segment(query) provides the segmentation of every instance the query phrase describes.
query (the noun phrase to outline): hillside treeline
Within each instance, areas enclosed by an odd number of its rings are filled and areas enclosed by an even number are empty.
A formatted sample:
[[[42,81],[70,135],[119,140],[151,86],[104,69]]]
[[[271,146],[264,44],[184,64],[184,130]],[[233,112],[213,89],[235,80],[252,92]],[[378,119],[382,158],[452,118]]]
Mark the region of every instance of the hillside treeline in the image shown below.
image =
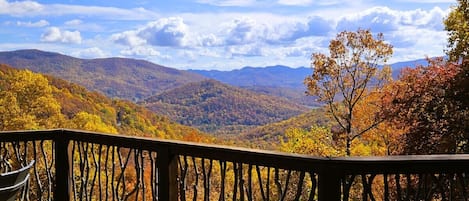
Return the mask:
[[[5,65],[0,65],[0,130],[19,130],[65,128],[69,128],[111,133],[118,133],[137,136],[158,137],[163,138],[182,139],[188,135],[203,135],[197,130],[174,122],[165,117],[156,114],[142,107],[128,101],[108,98],[97,92],[91,92],[80,86],[61,79],[32,72],[28,70],[18,70]]]

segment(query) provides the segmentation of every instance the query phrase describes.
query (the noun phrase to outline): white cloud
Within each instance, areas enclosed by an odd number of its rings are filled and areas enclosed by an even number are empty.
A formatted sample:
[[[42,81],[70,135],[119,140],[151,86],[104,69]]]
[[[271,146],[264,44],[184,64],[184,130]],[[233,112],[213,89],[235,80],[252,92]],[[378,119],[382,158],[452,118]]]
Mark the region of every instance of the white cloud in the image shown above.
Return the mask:
[[[64,24],[68,26],[75,26],[79,25],[83,23],[83,21],[78,19],[73,19],[75,20],[70,20],[65,22]]]
[[[119,44],[130,46],[139,46],[145,44],[155,46],[163,46],[182,47],[188,45],[188,39],[189,31],[187,26],[180,17],[173,17],[169,18],[163,18],[156,21],[151,22],[147,24],[143,27],[136,30],[125,31],[125,32],[114,34],[111,36],[111,40]]]
[[[266,40],[267,28],[264,24],[260,24],[253,20],[248,18],[242,18],[244,19],[239,19],[232,21],[232,23],[228,29],[226,35],[226,43],[229,45],[238,45],[252,43],[261,41]]]
[[[443,30],[443,21],[446,16],[448,12],[449,11],[443,11],[440,7],[436,7],[429,11],[424,11],[420,9],[417,9],[412,11],[400,12],[400,18],[401,24],[405,25],[418,26],[422,28],[428,28],[436,30]]]
[[[400,2],[405,2],[409,3],[413,2],[414,3],[433,3],[431,4],[436,3],[454,3],[457,1],[453,0],[396,0]]]
[[[147,43],[156,46],[186,46],[186,37],[188,34],[188,26],[184,23],[182,18],[178,17],[173,18],[163,18],[159,20],[152,22],[148,23],[146,27],[138,31],[137,35],[147,41]]]
[[[161,56],[161,53],[153,48],[152,47],[138,46],[139,47],[135,47],[129,48],[121,51],[119,52],[123,55],[130,56]]]
[[[290,44],[294,41],[304,37],[317,36],[328,36],[333,30],[333,22],[329,21],[317,16],[310,17],[306,20],[290,19],[278,22],[273,22],[269,24],[248,18],[244,18],[233,20],[229,25],[221,28],[226,30],[221,37],[225,39],[225,45],[240,45],[256,43],[268,43],[273,45],[278,44]]]
[[[428,56],[440,56],[444,54],[443,51],[446,45],[446,38],[447,36],[445,31],[434,31],[426,29],[422,29],[411,27],[406,27],[399,31],[395,33],[395,39],[406,40],[412,41],[405,46],[401,47],[396,45],[396,55],[399,56],[414,57],[411,59],[422,58]]]
[[[318,16],[311,16],[313,17],[309,17],[306,23],[296,23],[294,27],[290,30],[288,36],[290,40],[295,40],[299,38],[311,36],[326,36],[330,34],[333,30],[333,22],[322,18]]]
[[[265,56],[269,56],[269,51],[263,44],[255,43],[254,44],[250,44],[235,46],[230,46],[226,47],[226,52],[230,54],[234,57],[242,56],[246,57]]]
[[[66,31],[68,30],[63,31],[61,30],[57,27],[49,27],[41,36],[41,41],[46,42],[52,42],[69,43],[80,44],[82,41],[81,35],[79,31]]]
[[[449,11],[444,11],[440,8],[436,7],[429,11],[426,11],[419,9],[407,11],[403,11],[393,10],[387,7],[374,7],[357,14],[350,16],[346,16],[339,21],[337,27],[337,31],[350,30],[355,30],[360,27],[365,29],[370,28],[374,32],[386,32],[395,31],[402,26],[412,26],[439,31],[443,29],[443,20]]]
[[[136,31],[125,31],[125,32],[114,34],[111,36],[111,40],[119,44],[128,46],[133,47],[142,45],[146,43],[146,41],[138,36]]]
[[[41,27],[48,26],[49,24],[49,22],[45,20],[40,20],[36,22],[26,21],[28,22],[18,21],[16,22],[17,26],[30,27]]]
[[[202,4],[206,4],[218,6],[250,6],[254,5],[255,2],[256,4],[256,0],[198,0],[195,2]]]
[[[304,58],[308,60],[313,52],[316,52],[327,53],[328,49],[327,47],[328,45],[329,39],[330,38],[313,36],[314,37],[307,37],[301,38],[295,41],[288,46],[284,46],[275,48],[271,51],[275,53],[277,57],[283,59],[288,57],[292,58],[296,57],[296,58],[300,57]]]
[[[341,19],[338,23],[336,28],[338,32],[346,30],[351,31],[357,30],[359,28],[370,29],[374,32],[386,32],[395,30],[398,28],[399,18],[398,13],[386,7],[374,7],[352,16],[348,16]]]
[[[280,0],[276,3],[283,5],[296,6],[307,6],[312,4],[313,2],[313,0]]]
[[[6,0],[0,0],[0,14],[4,14],[14,16],[50,16],[75,15],[98,16],[107,19],[135,20],[153,19],[159,15],[143,8],[139,8],[125,9],[113,7],[91,6],[74,5],[60,4],[43,4],[33,1],[28,0],[22,1],[9,2]]]
[[[15,16],[21,16],[25,15],[27,16],[32,15],[35,13],[40,12],[44,10],[44,6],[36,2],[32,1],[19,1],[11,2],[11,3],[5,0],[0,0],[0,14],[3,14]]]
[[[218,37],[212,33],[204,35],[199,35],[197,44],[201,46],[204,46],[209,47],[222,45],[223,41]]]
[[[88,48],[74,52],[72,54],[73,56],[81,58],[104,58],[109,56],[110,55],[104,52],[104,51],[97,47],[90,47],[92,48]]]
[[[77,15],[98,16],[107,19],[133,20],[141,20],[150,19],[154,18],[158,16],[157,14],[151,11],[141,8],[124,9],[120,8],[112,7],[88,6],[75,5],[55,4],[47,5],[47,10],[48,10],[47,14],[51,14],[60,16],[61,15]],[[37,13],[40,14],[46,14],[44,13]]]
[[[302,6],[304,7],[314,5],[319,6],[323,6],[342,5],[347,3],[351,3],[351,1],[347,0],[278,0],[277,3],[277,4],[289,6]],[[354,0],[353,3],[360,3],[360,0]]]

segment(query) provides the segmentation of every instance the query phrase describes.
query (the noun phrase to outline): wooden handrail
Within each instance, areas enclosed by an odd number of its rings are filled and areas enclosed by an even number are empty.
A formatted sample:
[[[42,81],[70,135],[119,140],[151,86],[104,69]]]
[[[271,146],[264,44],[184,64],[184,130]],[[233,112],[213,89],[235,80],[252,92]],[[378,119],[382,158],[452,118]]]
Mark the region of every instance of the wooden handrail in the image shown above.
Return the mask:
[[[333,157],[329,158],[262,150],[250,149],[208,144],[159,139],[92,132],[68,129],[57,129],[53,130],[25,131],[16,131],[0,132],[0,142],[43,140],[53,140],[56,144],[55,148],[56,182],[56,200],[70,200],[70,172],[71,156],[69,142],[74,141],[93,143],[135,149],[153,151],[158,153],[158,170],[164,172],[159,182],[161,200],[177,200],[177,166],[176,157],[181,156],[189,156],[221,161],[226,161],[292,170],[311,172],[316,172],[319,178],[318,195],[320,200],[339,200],[340,196],[341,179],[346,175],[383,174],[413,174],[449,172],[466,172],[469,166],[469,154],[451,155],[416,155],[373,157]]]

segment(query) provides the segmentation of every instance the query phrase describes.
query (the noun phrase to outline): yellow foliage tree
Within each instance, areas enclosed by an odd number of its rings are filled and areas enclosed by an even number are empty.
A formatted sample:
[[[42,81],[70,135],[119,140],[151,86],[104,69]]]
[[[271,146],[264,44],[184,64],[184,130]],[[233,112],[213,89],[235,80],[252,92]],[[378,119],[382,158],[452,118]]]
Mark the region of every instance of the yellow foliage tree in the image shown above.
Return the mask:
[[[76,114],[76,115],[72,120],[73,125],[74,124],[75,128],[84,130],[100,132],[107,133],[117,133],[117,129],[110,125],[105,124],[99,116],[85,112],[80,112]]]
[[[317,156],[327,156],[325,157],[343,155],[340,150],[336,145],[333,139],[329,128],[317,126],[314,126],[309,130],[310,131],[298,128],[293,128],[286,131],[286,142],[281,142],[280,149],[281,151],[293,153],[306,154]]]
[[[16,71],[5,72],[1,74],[2,79],[0,82],[0,130],[42,129],[47,128],[57,128],[63,125],[65,120],[61,112],[61,106],[53,96],[52,94],[53,88],[45,77],[39,74],[34,73],[28,70],[22,70]]]

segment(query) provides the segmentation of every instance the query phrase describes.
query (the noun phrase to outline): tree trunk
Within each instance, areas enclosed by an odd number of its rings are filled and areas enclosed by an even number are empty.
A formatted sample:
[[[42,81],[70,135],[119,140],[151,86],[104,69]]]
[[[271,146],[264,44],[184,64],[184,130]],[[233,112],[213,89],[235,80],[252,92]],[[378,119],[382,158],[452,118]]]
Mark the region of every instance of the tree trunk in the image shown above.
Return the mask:
[[[347,134],[346,143],[346,156],[350,156],[351,154],[351,140],[349,136],[349,134]]]

